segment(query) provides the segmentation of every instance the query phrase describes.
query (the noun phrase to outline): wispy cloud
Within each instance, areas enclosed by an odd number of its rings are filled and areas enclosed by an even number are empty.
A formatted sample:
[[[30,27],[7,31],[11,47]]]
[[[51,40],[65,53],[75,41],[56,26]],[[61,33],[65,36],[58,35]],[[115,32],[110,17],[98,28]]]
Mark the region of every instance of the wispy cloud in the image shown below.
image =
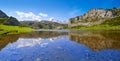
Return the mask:
[[[82,15],[84,13],[82,9],[75,9],[73,10],[68,14],[72,17],[78,15]]]
[[[44,13],[39,13],[39,15],[43,17],[47,17],[48,15]]]
[[[40,13],[36,15],[36,14],[32,12],[28,12],[16,11],[15,13],[17,14],[17,18],[19,18],[19,21],[25,21],[23,20],[28,21],[26,20],[31,21],[37,21],[46,20],[54,22],[63,23],[65,23],[65,21],[63,22],[61,20],[57,20],[55,17],[51,17],[47,15],[49,14],[41,13]]]
[[[70,15],[73,16],[80,11],[78,10],[74,10],[70,12]]]
[[[47,20],[54,22],[58,22],[59,23],[61,21],[54,18],[55,17],[51,17]]]
[[[34,20],[41,21],[41,18],[46,17],[48,17],[48,15],[44,13],[40,13],[37,15],[32,12],[28,12],[16,11],[16,14],[22,19],[29,19]]]

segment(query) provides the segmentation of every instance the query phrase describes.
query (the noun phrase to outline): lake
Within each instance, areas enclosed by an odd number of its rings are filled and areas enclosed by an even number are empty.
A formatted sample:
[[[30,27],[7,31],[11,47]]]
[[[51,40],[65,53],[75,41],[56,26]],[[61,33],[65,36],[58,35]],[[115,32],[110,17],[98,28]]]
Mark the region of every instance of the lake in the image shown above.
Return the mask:
[[[60,30],[54,30],[56,31],[50,30],[52,31],[36,31],[28,33],[21,34],[17,34],[5,35],[0,36],[0,61],[120,61],[120,31],[78,31]]]

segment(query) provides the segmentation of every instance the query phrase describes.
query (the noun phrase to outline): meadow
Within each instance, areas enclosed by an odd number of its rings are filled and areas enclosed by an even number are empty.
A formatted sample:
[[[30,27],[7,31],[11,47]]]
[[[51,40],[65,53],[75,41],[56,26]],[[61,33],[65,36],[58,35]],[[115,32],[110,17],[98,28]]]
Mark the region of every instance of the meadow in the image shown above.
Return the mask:
[[[1,23],[0,28],[0,34],[4,34],[7,33],[11,34],[12,33],[17,33],[18,34],[19,33],[30,32],[34,29],[27,27],[14,26],[2,25]]]

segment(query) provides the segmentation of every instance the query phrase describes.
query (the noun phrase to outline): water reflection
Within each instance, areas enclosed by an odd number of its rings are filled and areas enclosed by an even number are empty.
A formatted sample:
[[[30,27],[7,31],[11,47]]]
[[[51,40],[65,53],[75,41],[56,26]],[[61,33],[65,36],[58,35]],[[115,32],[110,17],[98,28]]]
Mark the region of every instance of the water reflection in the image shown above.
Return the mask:
[[[19,36],[22,38],[48,38],[57,37],[63,35],[67,35],[69,33],[65,32],[59,32],[47,31],[37,31],[35,32],[28,33],[22,34]]]
[[[94,31],[95,32],[91,31],[93,32],[89,31],[88,32],[84,32],[80,33],[82,32],[77,33],[79,32],[69,33],[69,35],[70,39],[79,43],[84,44],[90,48],[94,50],[109,49],[120,49],[120,32],[118,31],[107,31],[101,32],[103,31],[98,32]]]
[[[42,31],[38,32],[39,31],[35,32],[29,33],[17,35],[6,35],[0,36],[0,40],[1,46],[0,44],[1,49],[0,54],[0,61],[119,61],[120,59],[120,40],[119,35],[120,37],[120,33],[118,30],[117,32],[115,31],[98,32],[92,31],[72,32],[62,32]]]
[[[65,32],[60,33],[62,32],[54,32],[50,31],[50,32],[41,31],[39,32],[34,32],[21,34],[14,34],[4,35],[0,35],[0,50],[10,43],[16,42],[18,40],[24,40],[23,43],[26,44],[27,44],[28,41],[31,40],[34,42],[37,40],[41,39],[42,38],[50,38],[50,41],[53,41],[51,40],[56,38],[54,37],[63,36],[61,35],[66,35],[69,33]],[[34,39],[36,40],[33,40]],[[26,40],[27,40],[27,41],[26,42]],[[25,42],[27,43],[24,43]],[[36,41],[36,43],[37,43],[37,42]]]
[[[0,36],[0,50],[6,46],[7,44],[12,43],[17,41],[19,37],[19,35],[15,34],[11,35],[4,35]]]

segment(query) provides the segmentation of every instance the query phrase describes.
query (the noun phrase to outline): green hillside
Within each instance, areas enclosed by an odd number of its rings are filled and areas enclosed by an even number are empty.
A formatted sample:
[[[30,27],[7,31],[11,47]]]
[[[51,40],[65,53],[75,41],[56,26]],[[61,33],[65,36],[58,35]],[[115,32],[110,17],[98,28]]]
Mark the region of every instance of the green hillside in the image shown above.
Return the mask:
[[[40,21],[39,22],[37,21],[21,21],[20,24],[22,26],[28,26],[35,29],[66,29],[67,28],[67,24],[64,24],[56,22],[44,20]]]
[[[14,26],[2,25],[0,25],[0,34],[7,34],[5,33],[9,34],[13,33],[11,34],[16,33],[18,34],[19,33],[29,32],[33,30],[34,29],[28,28],[30,27],[26,27]]]
[[[18,33],[29,32],[33,30],[33,29],[28,27],[24,27],[20,26],[20,22],[14,17],[10,16],[10,17],[6,15],[3,11],[0,10],[0,35],[3,34],[12,34],[10,33],[14,34],[12,33]]]

